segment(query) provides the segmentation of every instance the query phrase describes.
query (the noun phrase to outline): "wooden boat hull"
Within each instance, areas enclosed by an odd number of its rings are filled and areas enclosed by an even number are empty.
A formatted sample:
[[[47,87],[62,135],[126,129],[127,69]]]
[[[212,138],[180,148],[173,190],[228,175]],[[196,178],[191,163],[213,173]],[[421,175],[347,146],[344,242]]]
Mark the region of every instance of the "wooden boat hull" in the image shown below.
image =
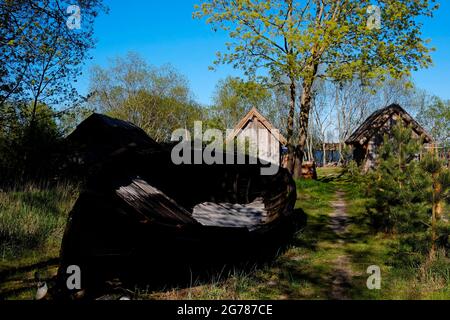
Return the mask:
[[[66,290],[67,268],[73,265],[79,266],[82,273],[82,288],[94,292],[104,287],[106,282],[115,279],[130,286],[137,284],[157,286],[192,280],[193,274],[203,273],[228,265],[251,265],[275,255],[297,230],[300,217],[294,213],[296,198],[296,185],[287,170],[280,168],[277,174],[270,176],[261,175],[262,165],[176,165],[171,162],[169,150],[149,147],[118,152],[113,156],[105,157],[95,171],[91,171],[84,188],[70,215],[61,250],[61,263],[58,274],[59,291],[65,297],[73,292]],[[265,212],[264,218],[254,225],[236,225],[234,221],[240,216],[233,211],[233,223],[227,223],[226,214],[221,215],[222,223],[215,223],[215,214],[198,219],[193,214],[197,205],[206,203],[240,205],[244,208],[256,201],[263,201]]]

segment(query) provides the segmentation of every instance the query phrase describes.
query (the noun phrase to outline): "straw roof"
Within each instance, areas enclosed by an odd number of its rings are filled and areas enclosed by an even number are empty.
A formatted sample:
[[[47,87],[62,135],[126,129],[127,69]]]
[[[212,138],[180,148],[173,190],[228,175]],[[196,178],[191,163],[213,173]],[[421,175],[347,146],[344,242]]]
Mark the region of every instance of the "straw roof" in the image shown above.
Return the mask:
[[[351,145],[359,144],[363,145],[373,137],[386,123],[390,119],[397,115],[401,117],[406,124],[410,125],[416,134],[423,137],[425,143],[432,143],[433,139],[431,135],[410,115],[401,107],[395,103],[385,108],[379,110],[373,113],[351,136],[346,142],[346,144]]]

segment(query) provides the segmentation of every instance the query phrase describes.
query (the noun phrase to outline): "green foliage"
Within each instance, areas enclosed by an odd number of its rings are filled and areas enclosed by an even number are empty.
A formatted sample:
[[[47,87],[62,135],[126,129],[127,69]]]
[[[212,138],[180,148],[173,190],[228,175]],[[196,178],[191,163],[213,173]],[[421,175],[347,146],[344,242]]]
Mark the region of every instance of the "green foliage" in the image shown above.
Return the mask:
[[[60,130],[60,125],[64,123],[68,125],[67,118],[63,119],[66,111],[70,108],[71,112],[82,103],[82,99],[74,87],[84,62],[89,58],[88,51],[94,46],[93,31],[94,20],[103,9],[102,0],[88,0],[77,3],[82,13],[82,28],[72,30],[66,26],[69,16],[65,10],[74,3],[67,0],[52,1],[46,0],[34,1],[30,0],[0,1],[0,58],[2,62],[0,68],[0,184],[4,185],[14,181],[52,179],[58,166],[56,159],[60,148],[61,131],[65,133],[67,128]]]
[[[445,162],[436,155],[438,154],[426,154],[421,163],[422,169],[429,175],[431,182],[427,189],[423,190],[428,197],[428,202],[432,207],[431,237],[432,249],[432,255],[435,255],[436,248],[441,247],[449,251],[450,247],[449,237],[450,235],[450,224],[447,222],[450,215],[448,210],[445,210],[445,202],[449,203],[450,197],[450,170],[445,166]]]
[[[449,228],[448,220],[448,213],[444,213],[445,217],[439,216],[437,212],[439,206],[449,199],[450,189],[450,173],[442,161],[435,154],[427,153],[421,159],[417,158],[421,150],[421,141],[413,137],[412,129],[403,127],[403,123],[398,123],[392,132],[390,137],[386,136],[383,144],[378,151],[379,155],[378,166],[369,176],[367,180],[367,194],[370,199],[367,205],[367,212],[372,226],[377,230],[398,234],[399,240],[394,249],[395,254],[392,258],[393,263],[399,265],[405,264],[413,267],[417,267],[424,263],[428,256],[433,261],[438,247],[448,251]]]
[[[436,8],[433,0],[406,0],[402,1],[384,0],[314,1],[284,0],[240,0],[234,1],[212,0],[203,0],[194,13],[194,18],[205,18],[214,30],[221,29],[227,31],[230,38],[226,52],[218,52],[215,64],[228,64],[244,71],[247,76],[255,77],[263,75],[263,79],[267,81],[267,76],[279,86],[290,87],[286,92],[289,100],[286,136],[289,150],[288,167],[297,178],[301,176],[301,164],[308,136],[309,119],[312,105],[314,87],[318,79],[330,79],[340,82],[358,77],[363,80],[372,79],[383,81],[388,75],[398,79],[408,75],[413,70],[430,66],[432,62],[426,39],[422,39],[420,17],[431,16]],[[294,120],[300,86],[301,89],[298,144],[294,143]],[[377,5],[382,13],[379,18],[382,25],[375,27],[368,22],[373,18],[368,11],[370,5]]]
[[[378,150],[379,157],[377,167],[368,179],[368,195],[372,200],[368,207],[368,212],[373,226],[386,232],[407,232],[413,230],[424,231],[429,223],[429,215],[430,207],[426,201],[428,197],[424,191],[430,184],[430,179],[422,169],[417,158],[420,151],[420,141],[412,137],[412,129],[403,127],[402,123],[398,123],[394,128],[390,137],[386,134],[383,145]]]
[[[447,255],[448,256],[450,252],[450,225],[448,222],[448,218],[449,214],[447,209],[447,222],[442,219],[438,221],[436,233],[437,232],[438,237],[437,240],[437,245],[445,251]]]
[[[283,119],[276,101],[276,92],[254,81],[245,81],[236,77],[228,77],[217,84],[213,99],[215,104],[209,110],[209,126],[223,130],[229,129],[233,129],[246,114],[254,107],[255,107],[276,126],[284,127]]]
[[[416,269],[420,267],[426,261],[430,248],[431,238],[429,233],[422,231],[414,231],[412,232],[398,235],[398,241],[393,246],[393,251],[389,259],[389,263],[394,266],[398,267],[405,266]]]
[[[58,252],[64,231],[68,213],[71,209],[76,198],[77,192],[75,188],[69,185],[60,185],[52,188],[31,186],[23,188],[20,190],[0,191],[0,252],[2,259],[8,258],[10,259],[19,257],[25,252],[29,250],[47,250]]]
[[[426,191],[430,197],[428,201],[433,202],[439,203],[450,199],[450,170],[446,166],[444,160],[439,158],[436,154],[428,153],[423,158],[420,163],[423,170],[430,175],[433,182]]]
[[[217,84],[214,96],[214,105],[211,111],[213,119],[217,119],[218,127],[223,130],[234,128],[243,116],[250,111],[251,108],[260,105],[269,95],[267,91],[260,87],[256,83],[248,82],[248,83],[238,78],[228,77]]]
[[[93,93],[89,100],[89,107],[117,118],[129,121],[142,128],[156,141],[169,141],[173,131],[182,128],[192,128],[194,121],[202,121],[202,114],[201,109],[194,101],[186,78],[169,65],[161,67],[154,67],[149,65],[137,53],[130,53],[124,57],[117,57],[109,68],[94,67],[91,72],[91,80],[90,89]]]
[[[359,190],[357,191],[361,191],[364,189],[367,182],[367,177],[361,172],[361,168],[358,165],[356,161],[352,160],[350,161],[344,165],[343,170],[343,174],[349,177],[353,184]]]
[[[249,74],[254,74],[261,67],[267,68],[271,73],[280,74],[297,79],[311,76],[313,64],[327,61],[328,74],[336,78],[352,78],[355,73],[363,73],[370,77],[376,76],[383,72],[398,76],[420,66],[429,66],[431,59],[425,41],[420,36],[421,25],[417,18],[421,16],[431,16],[434,9],[431,1],[388,1],[384,0],[374,1],[364,0],[344,1],[313,1],[306,3],[299,1],[277,1],[267,0],[249,1],[243,0],[228,2],[220,0],[210,0],[201,2],[194,14],[196,18],[206,18],[206,22],[212,25],[214,29],[221,28],[228,31],[232,41],[227,45],[228,52],[218,54],[217,63],[227,63],[243,69]],[[367,12],[368,6],[374,4],[383,9],[382,19],[383,29],[368,28],[370,16]]]
[[[83,105],[77,106],[64,111],[57,116],[57,121],[58,127],[63,136],[66,136],[73,132],[72,131],[76,129],[77,126],[91,115],[95,111],[84,104]]]
[[[16,101],[27,102],[33,100],[35,106],[39,103],[62,107],[72,107],[75,101],[79,101],[79,97],[74,87],[77,78],[81,73],[83,62],[89,58],[88,51],[94,46],[93,29],[94,21],[98,14],[103,9],[102,0],[88,0],[77,3],[82,13],[82,28],[78,30],[69,29],[66,24],[69,17],[65,11],[74,2],[66,0],[53,1],[45,0],[34,1],[30,0],[24,0],[12,1],[0,1],[1,30],[0,37],[0,57],[2,64],[0,71],[0,104],[10,101]]]
[[[10,108],[14,111],[8,114],[8,118],[0,123],[0,183],[3,185],[13,182],[23,182],[29,180],[34,180],[49,179],[53,178],[58,167],[57,159],[57,155],[61,148],[61,133],[54,117],[54,112],[47,105],[39,104],[33,112],[33,105],[27,105],[17,104]]]
[[[435,140],[443,146],[450,147],[450,101],[444,101],[437,97],[433,97],[433,98],[430,104],[423,107],[420,111],[418,117],[419,120],[428,130]]]

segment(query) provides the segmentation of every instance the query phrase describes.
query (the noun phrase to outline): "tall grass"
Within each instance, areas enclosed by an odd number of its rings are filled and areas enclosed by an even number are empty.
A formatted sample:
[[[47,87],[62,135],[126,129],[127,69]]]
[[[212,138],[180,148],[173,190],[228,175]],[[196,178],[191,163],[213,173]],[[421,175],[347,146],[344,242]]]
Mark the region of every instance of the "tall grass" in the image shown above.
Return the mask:
[[[19,258],[27,252],[39,250],[51,252],[57,252],[61,242],[65,227],[68,214],[72,207],[77,197],[78,192],[76,187],[68,184],[62,184],[51,187],[47,185],[44,184],[40,185],[31,185],[6,191],[0,191],[0,259],[4,261]]]

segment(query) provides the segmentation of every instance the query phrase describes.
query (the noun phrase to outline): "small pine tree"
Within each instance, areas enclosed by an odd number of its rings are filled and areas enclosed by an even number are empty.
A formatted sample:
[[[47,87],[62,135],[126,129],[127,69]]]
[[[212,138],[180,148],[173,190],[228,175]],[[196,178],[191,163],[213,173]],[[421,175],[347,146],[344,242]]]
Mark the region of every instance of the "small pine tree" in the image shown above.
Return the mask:
[[[412,129],[404,126],[400,121],[393,129],[391,135],[385,135],[384,142],[379,149],[378,165],[370,175],[368,181],[368,195],[371,200],[367,206],[367,210],[372,226],[387,233],[407,232],[413,230],[423,230],[427,228],[428,216],[428,209],[423,190],[430,184],[429,179],[417,161],[421,146],[421,141],[412,137]]]
[[[367,178],[365,174],[363,174],[363,173],[357,162],[353,160],[351,160],[343,166],[343,175],[344,175],[351,179],[352,183],[356,186],[353,190],[355,190],[359,196],[364,196],[366,192]]]
[[[450,172],[435,154],[426,153],[419,162],[419,155],[422,143],[413,137],[411,128],[406,128],[400,123],[394,127],[390,136],[385,136],[383,144],[379,150],[378,166],[370,175],[367,180],[367,192],[370,199],[367,210],[372,226],[387,233],[398,233],[400,239],[394,262],[406,263],[418,266],[425,261],[427,254],[431,262],[435,260],[439,246],[448,248],[449,242],[450,227],[448,221],[448,212],[444,212],[444,202],[450,202]]]
[[[436,257],[437,248],[439,244],[444,246],[448,245],[449,229],[448,222],[444,222],[444,202],[450,200],[450,171],[445,166],[443,161],[435,154],[427,154],[421,162],[421,166],[431,179],[431,183],[425,192],[428,196],[428,201],[431,205],[431,246],[429,254],[429,258],[432,262]]]

